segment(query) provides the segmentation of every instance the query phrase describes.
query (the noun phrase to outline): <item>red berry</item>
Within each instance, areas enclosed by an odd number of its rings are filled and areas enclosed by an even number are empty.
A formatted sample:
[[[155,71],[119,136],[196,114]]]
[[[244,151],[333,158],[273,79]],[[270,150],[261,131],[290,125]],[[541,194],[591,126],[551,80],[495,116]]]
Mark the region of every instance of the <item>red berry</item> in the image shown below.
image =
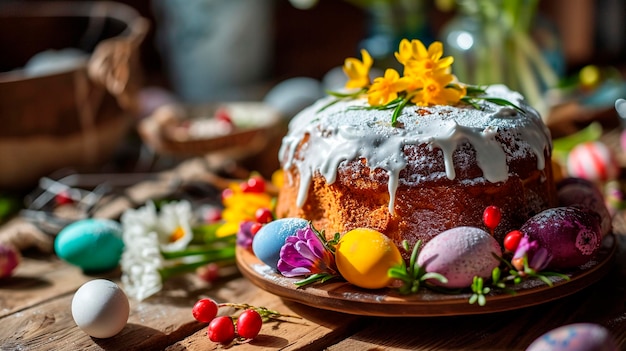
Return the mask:
[[[486,226],[491,230],[494,230],[498,225],[500,223],[502,214],[500,209],[498,207],[494,206],[489,206],[484,210],[483,215],[483,221]]]
[[[503,242],[505,250],[510,252],[514,252],[516,250],[523,235],[522,231],[517,230],[513,230],[506,235]]]
[[[216,317],[218,310],[218,306],[216,302],[208,298],[204,298],[197,301],[193,307],[192,310],[193,317],[198,321],[204,323],[208,323],[212,321]]]
[[[66,190],[64,190],[56,194],[54,199],[57,206],[69,204],[73,203],[74,201],[70,193],[70,191]]]
[[[257,222],[251,225],[250,231],[252,235],[257,235],[255,234],[263,227],[263,223],[261,223]]]
[[[265,191],[266,185],[264,180],[262,177],[258,176],[252,176],[245,182],[241,184],[241,188],[243,192],[260,193],[266,192]]]
[[[210,263],[205,266],[198,268],[196,272],[199,277],[205,281],[210,283],[215,281],[219,279],[220,275],[219,270],[219,265],[215,263]]]
[[[260,208],[256,210],[255,215],[256,222],[263,224],[271,222],[273,219],[273,215],[271,211],[269,209],[265,208]]]
[[[204,212],[203,217],[205,222],[208,223],[214,223],[220,221],[222,218],[222,210],[216,207],[208,207]]]
[[[234,124],[230,115],[227,109],[225,108],[218,108],[215,114],[215,118],[218,120],[229,123],[229,124],[234,125]]]
[[[248,309],[241,313],[237,320],[237,332],[239,336],[248,339],[252,339],[256,337],[259,333],[261,329],[262,325],[262,319],[260,315],[257,311],[252,309]]]
[[[209,324],[207,328],[207,335],[210,340],[214,342],[225,343],[231,342],[235,337],[235,327],[232,318],[228,316],[221,316],[213,319]]]

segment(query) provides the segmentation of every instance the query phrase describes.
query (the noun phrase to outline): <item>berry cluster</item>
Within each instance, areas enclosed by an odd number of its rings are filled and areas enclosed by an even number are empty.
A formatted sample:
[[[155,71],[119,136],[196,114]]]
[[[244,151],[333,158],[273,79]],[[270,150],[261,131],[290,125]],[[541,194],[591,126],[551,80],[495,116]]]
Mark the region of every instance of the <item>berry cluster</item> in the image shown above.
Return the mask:
[[[207,298],[203,298],[196,302],[192,310],[192,314],[197,321],[204,323],[209,323],[207,330],[207,334],[209,339],[214,342],[225,343],[233,342],[235,338],[246,339],[254,339],[258,334],[262,326],[262,318],[259,312],[252,308],[246,309],[236,318],[229,316],[217,316],[218,310],[220,306],[214,300]]]
[[[262,307],[256,307],[246,304],[223,303],[219,304],[209,298],[204,298],[197,301],[192,309],[192,315],[198,322],[205,323],[209,323],[207,329],[207,336],[211,341],[226,344],[234,342],[241,342],[256,338],[262,327],[263,322],[271,319],[278,320],[282,317],[286,317],[301,318],[297,316],[284,314]],[[237,317],[229,316],[217,316],[220,307],[230,307],[239,310],[243,310]]]

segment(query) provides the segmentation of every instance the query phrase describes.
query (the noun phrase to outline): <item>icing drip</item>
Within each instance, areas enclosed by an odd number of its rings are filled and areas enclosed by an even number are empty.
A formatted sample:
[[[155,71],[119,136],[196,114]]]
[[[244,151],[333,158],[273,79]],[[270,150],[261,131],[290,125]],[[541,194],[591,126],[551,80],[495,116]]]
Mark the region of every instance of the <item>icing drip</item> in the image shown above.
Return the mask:
[[[551,148],[549,131],[535,110],[525,104],[520,94],[513,92],[502,86],[493,86],[487,89],[488,95],[503,98],[514,103],[523,109],[525,113],[520,113],[515,109],[481,101],[479,109],[468,106],[438,106],[424,107],[406,106],[398,119],[401,126],[396,128],[390,125],[392,111],[365,109],[368,105],[365,100],[347,100],[336,103],[321,111],[333,98],[322,99],[295,116],[290,123],[288,133],[283,139],[279,155],[285,169],[297,167],[300,179],[297,202],[297,206],[302,207],[305,203],[312,177],[318,172],[329,185],[335,182],[338,168],[350,161],[364,159],[368,168],[384,170],[388,174],[389,212],[394,213],[395,194],[398,187],[400,172],[408,165],[403,151],[405,146],[422,144],[442,150],[446,177],[452,180],[456,177],[453,161],[453,153],[461,144],[469,142],[476,151],[476,159],[485,179],[490,182],[506,181],[509,175],[506,157],[516,157],[515,152],[533,152],[537,160],[537,168],[541,170],[545,167],[544,150]],[[510,137],[518,143],[509,156],[496,139],[497,135]],[[301,147],[300,154],[297,158],[295,152],[305,135],[309,135],[307,143]]]

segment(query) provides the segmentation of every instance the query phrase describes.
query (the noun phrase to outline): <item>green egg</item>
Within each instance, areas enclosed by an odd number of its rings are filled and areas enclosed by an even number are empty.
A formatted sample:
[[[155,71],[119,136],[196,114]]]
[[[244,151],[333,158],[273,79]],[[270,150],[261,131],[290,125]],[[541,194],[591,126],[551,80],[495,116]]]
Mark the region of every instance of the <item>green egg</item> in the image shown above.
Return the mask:
[[[71,264],[81,268],[86,273],[94,273],[108,271],[116,268],[120,260],[124,246],[122,238],[122,229],[120,224],[114,220],[104,219],[85,219],[74,222],[62,229],[58,234],[55,240],[54,245],[55,252],[59,258]]]

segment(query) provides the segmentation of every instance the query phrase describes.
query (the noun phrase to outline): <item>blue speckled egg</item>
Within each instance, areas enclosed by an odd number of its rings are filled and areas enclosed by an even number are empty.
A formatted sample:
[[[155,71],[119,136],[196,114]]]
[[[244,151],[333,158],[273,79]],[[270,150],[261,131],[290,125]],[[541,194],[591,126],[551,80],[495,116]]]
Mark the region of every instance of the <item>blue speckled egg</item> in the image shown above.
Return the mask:
[[[254,253],[262,262],[276,270],[278,261],[280,257],[280,249],[284,244],[287,237],[295,234],[298,229],[305,228],[309,223],[307,220],[299,218],[285,218],[273,221],[263,226],[254,237],[252,244],[252,248]]]
[[[607,329],[599,325],[590,323],[577,323],[559,327],[544,334],[538,338],[528,347],[526,351],[618,351],[617,346],[612,337]]]
[[[71,264],[79,267],[86,273],[102,272],[114,269],[118,264],[123,250],[124,244],[122,238],[122,230],[121,226],[118,222],[107,219],[83,219],[75,222],[67,226],[60,231],[55,239],[54,246],[55,252],[59,258]]]

